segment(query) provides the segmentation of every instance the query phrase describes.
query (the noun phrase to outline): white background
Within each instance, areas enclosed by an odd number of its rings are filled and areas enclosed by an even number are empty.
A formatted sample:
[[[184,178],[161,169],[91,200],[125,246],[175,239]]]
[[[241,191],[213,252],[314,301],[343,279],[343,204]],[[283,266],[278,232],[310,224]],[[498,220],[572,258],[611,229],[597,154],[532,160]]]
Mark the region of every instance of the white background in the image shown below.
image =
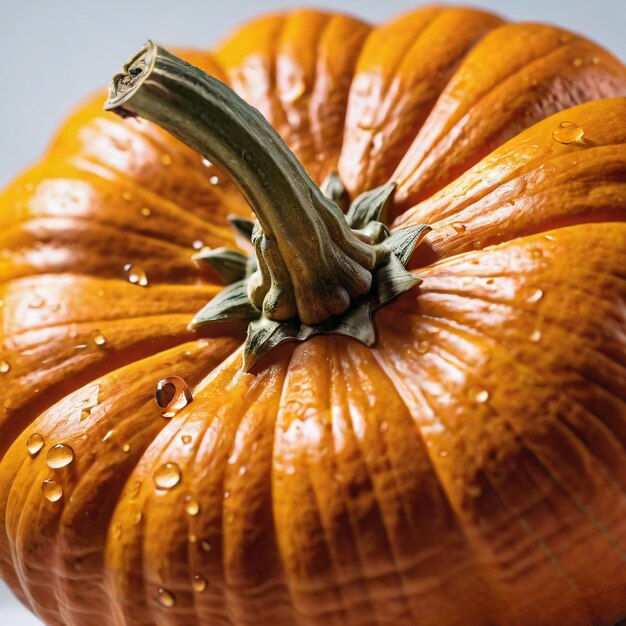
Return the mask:
[[[216,41],[241,21],[268,10],[300,6],[334,7],[373,21],[383,20],[420,4],[410,0],[288,0],[281,2],[268,0],[0,0],[0,187],[42,153],[50,136],[69,108],[81,98],[105,84],[127,58],[148,38],[163,44],[179,44],[207,46]],[[487,8],[515,20],[550,22],[582,33],[613,51],[622,60],[626,59],[626,0],[472,0],[471,5]],[[33,626],[40,623],[15,601],[9,591],[0,582],[0,626]]]

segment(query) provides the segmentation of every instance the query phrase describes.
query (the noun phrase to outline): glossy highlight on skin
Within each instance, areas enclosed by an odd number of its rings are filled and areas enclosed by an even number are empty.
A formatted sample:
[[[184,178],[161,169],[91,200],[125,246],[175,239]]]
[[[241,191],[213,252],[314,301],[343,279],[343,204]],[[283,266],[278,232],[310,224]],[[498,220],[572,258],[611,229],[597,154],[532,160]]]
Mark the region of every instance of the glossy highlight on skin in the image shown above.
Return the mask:
[[[191,260],[200,246],[238,248],[228,215],[251,216],[248,207],[225,175],[161,129],[140,119],[121,120],[102,111],[101,93],[70,115],[43,158],[15,180],[0,195],[0,378],[0,573],[24,603],[52,626],[417,626],[605,626],[626,618],[626,139],[626,69],[614,56],[578,35],[547,25],[506,23],[498,16],[466,8],[427,6],[375,27],[343,15],[306,10],[264,16],[246,25],[210,51],[175,51],[233,88],[276,127],[318,185],[336,169],[352,197],[392,179],[399,184],[387,222],[391,229],[425,222],[433,228],[410,262],[423,283],[377,312],[378,341],[372,349],[344,337],[321,336],[271,352],[250,374],[240,371],[245,328],[233,323],[190,331],[187,323],[223,286],[218,277]],[[165,420],[155,396],[160,380],[183,380],[192,398]]]

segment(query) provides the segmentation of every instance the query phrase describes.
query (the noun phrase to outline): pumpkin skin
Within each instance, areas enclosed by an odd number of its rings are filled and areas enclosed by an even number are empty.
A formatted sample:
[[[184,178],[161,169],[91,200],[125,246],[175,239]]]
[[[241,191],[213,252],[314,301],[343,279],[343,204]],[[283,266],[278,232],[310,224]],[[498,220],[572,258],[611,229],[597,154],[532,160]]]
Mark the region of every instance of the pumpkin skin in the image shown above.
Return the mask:
[[[377,313],[378,342],[373,350],[347,338],[325,336],[277,349],[251,375],[240,371],[244,327],[234,324],[189,331],[187,322],[222,286],[191,261],[195,243],[236,246],[226,215],[250,213],[236,189],[194,152],[148,122],[118,119],[102,111],[101,93],[67,120],[43,160],[13,182],[0,197],[1,291],[3,394],[0,410],[0,563],[3,579],[46,623],[57,625],[267,625],[573,626],[613,624],[626,616],[626,109],[626,69],[617,59],[587,40],[549,25],[505,23],[496,16],[466,8],[420,8],[376,29],[347,16],[305,11],[262,17],[210,52],[186,51],[185,58],[229,84],[269,119],[318,182],[337,168],[352,197],[390,179],[399,182],[390,225],[429,223],[433,228],[411,262],[424,282]],[[194,401],[167,421],[153,398],[159,379],[176,375],[193,389]],[[47,451],[58,442],[73,447],[74,461],[60,470],[46,466]],[[171,489],[155,489],[154,474],[165,462],[178,465],[181,480]],[[581,140],[563,144],[552,138],[562,122],[576,123],[585,133]],[[123,269],[128,262],[146,271],[148,288],[128,283]],[[53,479],[64,489],[57,503],[43,498],[41,481]],[[44,436],[45,447],[29,456],[26,442],[34,432]]]

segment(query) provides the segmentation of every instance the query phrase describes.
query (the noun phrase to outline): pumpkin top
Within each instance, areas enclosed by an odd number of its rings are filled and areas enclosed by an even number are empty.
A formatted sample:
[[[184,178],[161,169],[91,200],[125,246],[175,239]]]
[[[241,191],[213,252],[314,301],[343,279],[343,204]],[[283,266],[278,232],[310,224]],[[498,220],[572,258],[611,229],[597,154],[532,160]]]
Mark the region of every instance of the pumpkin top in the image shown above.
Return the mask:
[[[241,230],[253,215],[238,187],[214,164],[145,119],[120,119],[102,110],[102,93],[66,121],[44,158],[7,187],[0,198],[1,293],[0,412],[0,565],[3,578],[50,624],[308,624],[413,624],[463,626],[613,623],[626,616],[624,567],[626,446],[626,274],[626,69],[616,58],[582,37],[542,24],[508,24],[493,15],[471,9],[427,7],[375,28],[347,16],[313,11],[274,14],[253,22],[209,52],[180,50],[177,54],[228,85],[265,116],[319,187],[335,170],[346,190],[342,199],[333,177],[325,189],[339,203],[393,182],[396,188],[383,221],[391,233],[424,223],[431,227],[407,265],[423,281],[376,312],[377,342],[369,347],[346,337],[319,336],[272,350],[252,374],[241,371],[245,325],[233,323],[188,328],[193,316],[225,287],[209,258],[217,248],[251,253]]]

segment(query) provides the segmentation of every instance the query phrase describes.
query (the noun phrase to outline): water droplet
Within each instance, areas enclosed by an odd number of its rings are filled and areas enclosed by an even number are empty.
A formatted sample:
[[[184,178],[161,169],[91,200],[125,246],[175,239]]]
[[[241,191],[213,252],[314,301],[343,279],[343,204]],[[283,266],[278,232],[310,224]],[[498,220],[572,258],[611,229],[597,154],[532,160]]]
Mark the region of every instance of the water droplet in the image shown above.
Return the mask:
[[[170,608],[174,606],[176,601],[175,597],[172,593],[167,590],[163,588],[159,588],[158,591],[157,600],[160,605],[166,608]]]
[[[211,548],[210,544],[208,540],[202,540],[200,543],[201,547],[204,552],[210,552]]]
[[[81,410],[79,421],[83,421],[89,418],[91,414],[91,409],[86,408]]]
[[[10,365],[8,361],[4,360],[0,360],[0,374],[5,374],[9,372],[10,370]]]
[[[289,88],[281,93],[281,99],[288,103],[292,103],[297,101],[305,93],[306,87],[305,81],[299,78],[291,84]]]
[[[594,65],[598,65],[600,62],[600,57],[596,56],[594,56],[592,60],[592,62]]]
[[[223,496],[224,500],[226,500],[230,498],[230,491],[225,491]]]
[[[122,446],[122,451],[127,454],[128,453],[129,453],[131,448],[129,444],[127,443]]]
[[[185,509],[187,514],[191,516],[195,516],[199,513],[200,509],[200,505],[198,501],[191,496],[187,495],[185,498]]]
[[[131,264],[126,264],[124,267],[125,274],[126,272],[127,279],[131,284],[135,284],[144,287],[148,285],[148,281],[147,276],[145,272],[141,267],[135,266]]]
[[[189,543],[195,544],[197,542],[197,538],[196,535],[191,534],[189,537]]]
[[[544,237],[545,239],[550,241],[554,240],[554,237],[555,236],[546,234]]]
[[[37,309],[42,308],[45,303],[44,299],[37,295],[34,295],[30,300],[28,305],[30,308]]]
[[[530,293],[526,300],[529,303],[535,303],[539,301],[543,296],[543,291],[540,289],[535,289],[530,292]]]
[[[477,390],[473,393],[473,397],[476,402],[481,403],[486,403],[489,398],[489,393],[487,390],[481,389],[482,390]]]
[[[134,516],[134,524],[136,525],[140,523],[143,518],[143,514],[142,514],[141,510],[137,509]]]
[[[47,464],[50,469],[59,469],[67,466],[73,462],[75,454],[72,448],[65,444],[56,444],[48,451],[47,458]]]
[[[197,592],[203,592],[207,587],[207,580],[203,577],[199,575],[194,575],[192,583],[193,589]]]
[[[133,196],[131,192],[127,191],[125,191],[122,193],[122,197],[126,202],[130,202],[133,200]]]
[[[148,207],[143,207],[141,210],[141,212],[142,216],[146,217],[150,217],[152,213],[152,210]]]
[[[191,443],[192,441],[192,437],[189,435],[183,435],[181,438],[183,444],[187,445]]]
[[[389,427],[389,425],[387,421],[384,421],[380,423],[379,427],[379,431],[380,433],[384,433],[388,431]]]
[[[162,156],[161,154],[160,160],[161,164],[167,167],[167,166],[171,165],[172,161],[171,155],[167,154],[163,154]]]
[[[32,433],[28,438],[26,444],[29,454],[33,457],[37,455],[45,445],[45,441],[43,436],[38,433]]]
[[[425,341],[419,341],[417,345],[417,352],[421,354],[426,354],[428,351],[428,343]]]
[[[108,431],[107,432],[104,436],[103,435],[102,441],[105,442],[109,440],[113,435],[114,434],[114,430],[112,429]]]
[[[581,58],[577,58],[573,61],[573,65],[577,67],[583,66],[582,65],[583,63],[583,59]]]
[[[215,175],[214,175],[209,178],[210,185],[216,186],[219,185],[220,181],[219,177]]]
[[[466,231],[466,225],[462,223],[458,222],[453,222],[451,225],[454,230],[458,233],[461,233]]]
[[[53,480],[49,479],[45,479],[42,483],[41,487],[45,498],[51,502],[57,502],[62,498],[63,494],[63,490],[60,484]]]
[[[181,472],[179,466],[175,463],[168,462],[162,465],[155,470],[153,477],[154,483],[158,489],[168,490],[173,488],[178,485],[181,479]]]
[[[102,332],[98,330],[94,330],[96,331],[93,331],[91,336],[94,343],[98,346],[102,346],[106,344],[106,338],[102,333]]]
[[[192,243],[192,247],[196,250],[199,250],[203,248],[204,247],[204,243],[200,240],[196,240]]]
[[[194,399],[191,390],[182,377],[173,376],[162,379],[158,382],[155,397],[158,405],[162,410],[162,415],[167,418],[173,417],[176,413],[184,408]]]
[[[211,161],[205,158],[202,158],[201,161],[202,165],[208,168],[209,167],[213,166],[212,165]]]
[[[120,539],[122,535],[122,524],[119,522],[114,525],[113,531],[113,535],[115,539]]]
[[[444,458],[448,456],[448,452],[446,450],[442,450],[439,452],[439,456]]]
[[[558,127],[552,131],[552,137],[556,142],[567,145],[580,141],[584,135],[583,130],[577,123],[565,121],[560,123]]]
[[[540,330],[539,329],[535,329],[530,335],[529,337],[530,341],[535,342],[539,342],[542,336],[542,334]]]

